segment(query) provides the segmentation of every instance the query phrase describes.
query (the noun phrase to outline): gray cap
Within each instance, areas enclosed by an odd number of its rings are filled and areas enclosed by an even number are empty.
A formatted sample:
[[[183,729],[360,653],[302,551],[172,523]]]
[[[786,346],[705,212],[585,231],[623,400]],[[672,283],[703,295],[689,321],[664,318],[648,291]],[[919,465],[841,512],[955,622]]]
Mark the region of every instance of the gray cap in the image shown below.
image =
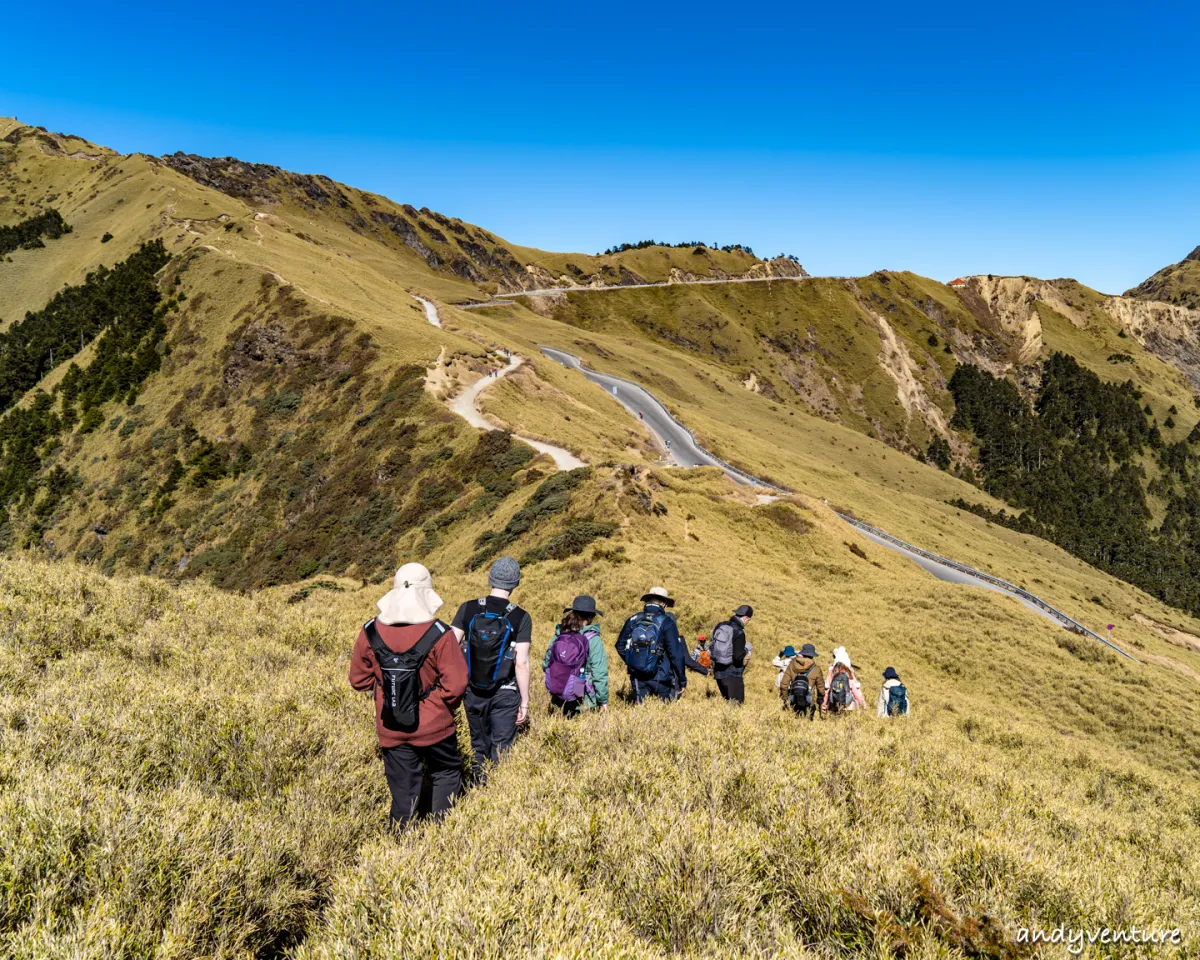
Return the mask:
[[[490,568],[488,576],[489,585],[495,589],[508,590],[513,590],[520,584],[521,574],[518,562],[510,556],[503,556],[495,561]]]

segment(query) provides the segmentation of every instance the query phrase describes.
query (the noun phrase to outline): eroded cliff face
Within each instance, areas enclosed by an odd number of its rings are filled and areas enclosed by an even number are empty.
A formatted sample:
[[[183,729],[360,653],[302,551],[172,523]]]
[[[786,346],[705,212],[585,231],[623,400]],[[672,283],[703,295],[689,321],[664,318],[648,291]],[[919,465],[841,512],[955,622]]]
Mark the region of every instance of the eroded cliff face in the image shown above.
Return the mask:
[[[1172,304],[1124,297],[1109,297],[1103,303],[1103,308],[1126,333],[1159,358],[1182,370],[1196,387],[1200,390],[1200,311]]]
[[[997,277],[979,276],[969,278],[967,291],[963,291],[965,301],[973,293],[986,309],[990,319],[1012,344],[1014,362],[1020,366],[1036,360],[1044,346],[1041,318],[1035,305],[1043,300],[1059,312],[1073,311],[1054,287],[1043,281],[1022,277]]]

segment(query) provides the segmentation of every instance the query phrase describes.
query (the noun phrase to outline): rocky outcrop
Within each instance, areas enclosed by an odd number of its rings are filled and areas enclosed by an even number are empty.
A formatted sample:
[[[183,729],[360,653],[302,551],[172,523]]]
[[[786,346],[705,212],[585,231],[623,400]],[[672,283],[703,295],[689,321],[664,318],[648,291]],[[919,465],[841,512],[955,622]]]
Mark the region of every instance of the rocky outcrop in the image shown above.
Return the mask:
[[[1015,362],[1019,364],[1032,363],[1039,356],[1044,345],[1041,321],[1036,305],[1040,301],[1046,302],[1055,310],[1073,319],[1075,312],[1047,282],[1025,277],[1001,277],[979,276],[969,278],[967,295],[974,294],[986,309],[989,318],[1012,343]],[[972,311],[979,317],[978,309]]]
[[[808,277],[809,275],[799,263],[787,257],[779,257],[774,259],[754,264],[743,276],[747,278],[759,279]]]
[[[1200,311],[1172,304],[1122,297],[1108,297],[1102,307],[1126,333],[1159,358],[1183,371],[1195,386],[1200,390]]]

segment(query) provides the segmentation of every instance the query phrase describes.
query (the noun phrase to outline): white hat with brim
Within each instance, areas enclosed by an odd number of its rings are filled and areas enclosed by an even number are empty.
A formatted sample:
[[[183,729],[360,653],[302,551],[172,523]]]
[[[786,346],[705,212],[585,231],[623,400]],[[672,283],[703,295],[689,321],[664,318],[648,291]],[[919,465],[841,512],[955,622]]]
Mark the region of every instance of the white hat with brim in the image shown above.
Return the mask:
[[[654,586],[646,594],[642,596],[641,600],[647,603],[660,604],[666,607],[673,607],[675,603],[674,599],[670,597],[666,588],[659,586]]]
[[[849,669],[854,670],[851,661],[845,647],[839,646],[833,650],[833,663],[842,665]]]
[[[431,573],[420,563],[409,563],[402,566],[395,575],[393,588],[378,603],[379,621],[387,625],[424,623],[433,620],[443,601],[433,588]]]

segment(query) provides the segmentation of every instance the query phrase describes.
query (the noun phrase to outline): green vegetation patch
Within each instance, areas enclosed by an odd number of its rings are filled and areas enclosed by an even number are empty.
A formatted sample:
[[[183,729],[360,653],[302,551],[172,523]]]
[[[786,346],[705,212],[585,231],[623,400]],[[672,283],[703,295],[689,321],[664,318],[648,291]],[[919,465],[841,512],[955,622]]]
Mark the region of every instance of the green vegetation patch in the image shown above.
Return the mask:
[[[73,230],[56,209],[48,209],[42,214],[29,218],[11,226],[0,226],[0,257],[18,249],[34,249],[46,246],[41,238],[57,239]]]

